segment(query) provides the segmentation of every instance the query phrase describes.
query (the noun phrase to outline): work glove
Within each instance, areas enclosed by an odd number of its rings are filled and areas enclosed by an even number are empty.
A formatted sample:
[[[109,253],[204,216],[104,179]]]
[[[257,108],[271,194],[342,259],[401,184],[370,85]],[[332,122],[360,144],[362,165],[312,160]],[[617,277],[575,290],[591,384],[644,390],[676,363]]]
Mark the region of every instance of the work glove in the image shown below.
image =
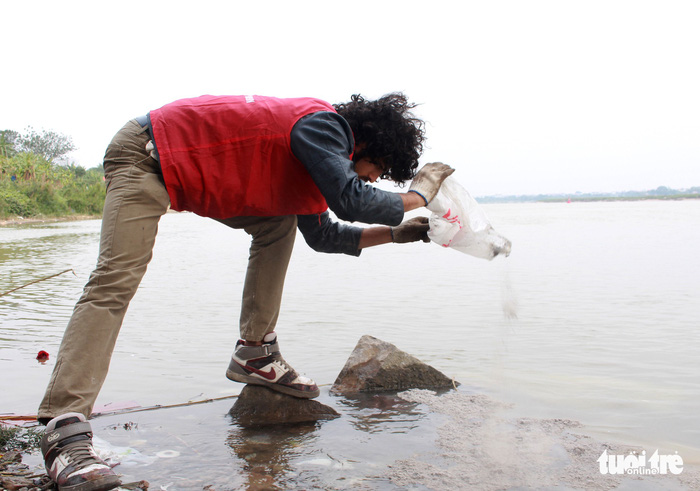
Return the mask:
[[[456,170],[447,165],[440,162],[435,162],[424,165],[414,178],[409,188],[409,192],[414,192],[418,194],[425,200],[426,206],[430,203],[437,194],[444,179],[453,173]]]
[[[421,240],[424,242],[430,242],[427,233],[430,229],[428,217],[415,217],[400,224],[399,226],[391,228],[392,240],[395,243],[404,243],[413,242]]]

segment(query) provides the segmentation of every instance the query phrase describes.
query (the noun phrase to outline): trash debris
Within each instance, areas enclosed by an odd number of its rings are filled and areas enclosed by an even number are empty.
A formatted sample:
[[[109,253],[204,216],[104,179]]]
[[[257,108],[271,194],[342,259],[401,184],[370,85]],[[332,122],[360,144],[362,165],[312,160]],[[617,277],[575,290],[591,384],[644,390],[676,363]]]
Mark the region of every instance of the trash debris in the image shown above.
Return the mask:
[[[93,446],[99,457],[110,465],[114,466],[118,464],[123,466],[142,465],[148,465],[156,461],[159,456],[148,456],[131,447],[122,447],[113,445],[105,440],[93,435]]]
[[[178,451],[172,450],[163,450],[165,451],[160,451],[155,454],[157,457],[162,458],[174,458],[179,457],[180,453]]]

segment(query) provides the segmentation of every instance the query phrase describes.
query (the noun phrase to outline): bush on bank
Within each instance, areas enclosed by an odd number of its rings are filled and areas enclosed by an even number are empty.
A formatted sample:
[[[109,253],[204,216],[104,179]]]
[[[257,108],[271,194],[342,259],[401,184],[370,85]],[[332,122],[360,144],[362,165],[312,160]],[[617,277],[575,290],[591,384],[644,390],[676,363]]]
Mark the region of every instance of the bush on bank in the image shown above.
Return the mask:
[[[31,152],[22,152],[10,156],[0,155],[0,218],[47,216],[52,217],[74,215],[101,215],[105,196],[104,174],[101,167],[86,169],[75,164],[61,165],[53,163],[42,156]]]

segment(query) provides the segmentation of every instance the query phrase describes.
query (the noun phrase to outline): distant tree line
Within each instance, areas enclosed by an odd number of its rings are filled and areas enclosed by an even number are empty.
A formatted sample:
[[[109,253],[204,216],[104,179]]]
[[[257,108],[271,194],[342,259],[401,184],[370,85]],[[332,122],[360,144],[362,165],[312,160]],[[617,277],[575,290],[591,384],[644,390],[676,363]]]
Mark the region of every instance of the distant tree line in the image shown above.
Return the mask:
[[[58,163],[65,163],[68,154],[76,149],[72,139],[68,136],[51,131],[42,130],[40,133],[30,126],[22,133],[12,130],[6,130],[0,131],[0,155],[7,157],[12,157],[19,153],[32,153],[42,157],[48,161]]]
[[[584,193],[562,194],[514,195],[484,196],[475,198],[480,203],[536,202],[586,201],[630,201],[654,199],[700,199],[700,187],[698,186],[682,189],[675,189],[664,186],[660,186],[656,189],[641,191],[629,191],[606,193]]]
[[[50,131],[37,131],[29,127],[22,133],[12,130],[0,131],[0,218],[46,216],[62,216],[74,214],[85,215],[99,215],[102,211],[105,196],[104,173],[101,166],[87,169],[69,161],[69,153],[76,149],[71,137]]]

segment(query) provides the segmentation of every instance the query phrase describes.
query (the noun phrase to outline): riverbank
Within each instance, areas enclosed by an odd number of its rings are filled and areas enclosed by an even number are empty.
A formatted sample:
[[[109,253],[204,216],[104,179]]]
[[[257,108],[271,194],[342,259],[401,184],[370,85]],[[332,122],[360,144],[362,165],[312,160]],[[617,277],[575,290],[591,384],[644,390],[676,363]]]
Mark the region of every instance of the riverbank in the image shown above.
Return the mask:
[[[51,223],[69,222],[87,220],[100,220],[103,216],[100,214],[93,215],[85,214],[72,214],[74,215],[51,216],[44,216],[44,215],[25,218],[20,216],[0,218],[0,227],[8,226],[27,225]],[[175,213],[174,214],[182,213],[186,214],[191,212],[179,212],[168,208],[167,214]]]
[[[38,224],[53,223],[85,220],[96,219],[100,219],[101,215],[69,215],[67,216],[60,216],[54,217],[46,216],[42,216],[26,218],[17,216],[12,218],[0,218],[0,227],[9,226],[25,225]]]

